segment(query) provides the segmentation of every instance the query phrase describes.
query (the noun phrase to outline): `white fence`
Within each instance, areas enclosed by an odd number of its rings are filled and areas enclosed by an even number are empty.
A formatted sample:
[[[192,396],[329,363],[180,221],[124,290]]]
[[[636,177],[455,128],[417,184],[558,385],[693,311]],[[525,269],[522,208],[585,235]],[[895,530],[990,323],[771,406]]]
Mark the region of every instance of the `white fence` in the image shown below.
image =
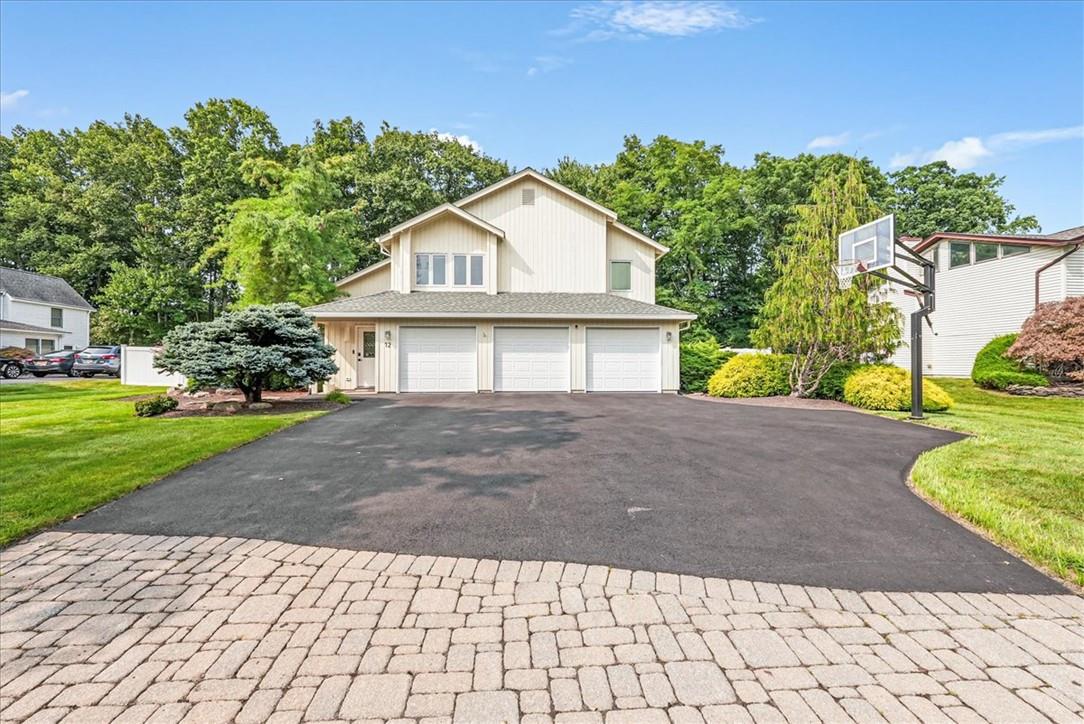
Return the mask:
[[[157,386],[175,387],[186,384],[186,378],[180,374],[167,374],[154,368],[153,362],[158,349],[153,347],[129,346],[123,345],[121,356],[121,383],[128,385]]]

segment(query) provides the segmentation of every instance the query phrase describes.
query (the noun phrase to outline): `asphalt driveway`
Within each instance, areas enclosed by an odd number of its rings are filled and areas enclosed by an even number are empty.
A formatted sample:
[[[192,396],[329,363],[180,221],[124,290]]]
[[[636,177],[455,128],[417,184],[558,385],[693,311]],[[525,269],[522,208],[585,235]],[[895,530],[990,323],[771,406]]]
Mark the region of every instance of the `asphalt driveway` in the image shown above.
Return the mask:
[[[368,550],[528,560],[559,560],[741,579],[873,590],[1064,592],[1060,585],[933,510],[905,487],[906,474],[921,451],[960,439],[954,433],[847,411],[815,411],[732,405],[661,395],[520,395],[377,396],[201,463],[66,524],[66,529],[101,532],[236,536]]]

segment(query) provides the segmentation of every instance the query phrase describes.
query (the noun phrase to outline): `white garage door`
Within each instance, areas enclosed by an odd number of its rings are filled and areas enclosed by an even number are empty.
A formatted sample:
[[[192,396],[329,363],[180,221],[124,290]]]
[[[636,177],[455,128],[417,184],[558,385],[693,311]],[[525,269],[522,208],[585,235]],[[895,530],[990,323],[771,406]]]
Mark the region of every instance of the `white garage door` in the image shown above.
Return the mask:
[[[529,328],[499,327],[494,330],[494,391],[568,391],[570,387],[569,328]]]
[[[587,391],[648,391],[657,392],[661,390],[659,329],[655,328],[637,329],[611,329],[598,328],[587,330],[586,344],[587,364]]]
[[[476,334],[474,327],[400,327],[399,368],[399,388],[401,392],[477,392],[477,378],[476,365],[477,357]]]

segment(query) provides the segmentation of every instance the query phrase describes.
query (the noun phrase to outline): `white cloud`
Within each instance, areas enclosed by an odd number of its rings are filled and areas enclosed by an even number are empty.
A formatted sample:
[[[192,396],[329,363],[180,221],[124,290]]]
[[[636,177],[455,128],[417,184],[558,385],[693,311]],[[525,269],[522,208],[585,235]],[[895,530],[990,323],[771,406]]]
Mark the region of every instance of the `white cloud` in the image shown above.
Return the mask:
[[[437,131],[436,129],[431,129],[430,133],[434,134],[439,139],[443,141],[454,141],[478,153],[482,152],[482,148],[480,144],[465,134],[458,135],[450,133]]]
[[[0,92],[0,109],[4,109],[9,110],[15,108],[18,103],[29,95],[29,91],[24,89],[20,89],[9,93]]]
[[[925,164],[937,161],[944,161],[957,170],[965,170],[970,169],[1000,154],[1037,145],[1067,140],[1084,139],[1084,125],[1078,126],[1036,130],[1013,131],[994,134],[985,138],[970,136],[946,142],[937,149],[929,150],[916,149],[906,153],[895,153],[890,160],[890,165],[895,168],[918,164]]]
[[[532,77],[548,73],[566,67],[572,63],[572,59],[560,56],[536,56],[533,63],[529,68],[526,73],[528,77]]]
[[[645,2],[633,2],[629,0],[616,1],[577,6],[571,11],[572,24],[556,32],[563,35],[579,34],[581,40],[600,41],[615,38],[640,39],[652,36],[684,37],[726,28],[743,28],[757,22],[726,3],[712,0],[681,0],[670,2],[659,0],[649,0]]]
[[[824,135],[813,138],[807,145],[808,150],[818,149],[837,148],[846,144],[851,138],[851,131],[847,131],[834,135]]]

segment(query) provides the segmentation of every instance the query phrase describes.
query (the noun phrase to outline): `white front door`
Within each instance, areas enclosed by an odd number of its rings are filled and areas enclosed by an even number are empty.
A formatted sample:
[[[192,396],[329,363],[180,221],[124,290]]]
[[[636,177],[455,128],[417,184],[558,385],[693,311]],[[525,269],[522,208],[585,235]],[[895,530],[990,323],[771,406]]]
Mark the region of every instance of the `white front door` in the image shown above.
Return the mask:
[[[566,392],[570,390],[569,331],[567,327],[556,328],[528,327],[499,327],[494,329],[494,391],[557,391]]]
[[[476,331],[474,327],[399,327],[399,392],[477,392],[477,350]]]
[[[659,328],[589,328],[586,333],[587,391],[632,391],[661,392],[661,371],[660,332]]]
[[[376,331],[358,328],[356,352],[357,356],[357,388],[375,388]]]

